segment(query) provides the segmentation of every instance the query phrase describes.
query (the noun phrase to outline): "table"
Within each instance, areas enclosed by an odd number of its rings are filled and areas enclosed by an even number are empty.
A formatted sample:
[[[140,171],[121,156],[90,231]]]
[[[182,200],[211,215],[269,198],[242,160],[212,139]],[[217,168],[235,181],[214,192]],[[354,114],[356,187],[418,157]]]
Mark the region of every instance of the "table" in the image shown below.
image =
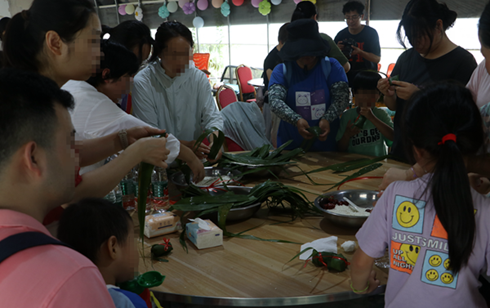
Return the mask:
[[[167,301],[210,306],[301,306],[361,298],[350,291],[349,282],[349,270],[339,273],[331,273],[325,270],[303,262],[298,259],[287,262],[301,250],[299,244],[276,243],[225,237],[221,247],[199,250],[188,241],[189,252],[185,253],[178,241],[178,233],[164,236],[171,239],[174,249],[168,259],[169,263],[150,261],[147,257],[140,260],[139,272],[156,270],[167,276],[165,282],[154,290],[162,292],[156,297]],[[300,243],[304,243],[332,235],[338,236],[339,251],[350,261],[353,253],[344,253],[340,246],[345,240],[355,240],[356,230],[333,226],[321,217],[312,217],[291,222],[288,216],[267,215],[268,210],[263,208],[251,219],[241,222],[227,225],[228,231],[235,233],[259,226],[246,234],[271,239],[282,239]],[[336,163],[362,157],[361,155],[345,153],[306,153],[297,165],[306,171]],[[326,186],[312,186],[297,167],[291,166],[288,174],[282,173],[281,182],[304,189],[308,198],[313,201],[317,194],[322,194]],[[347,182],[341,189],[369,189],[376,190],[381,179]],[[342,177],[326,171],[309,175],[313,180],[320,183],[338,182]],[[409,166],[392,160],[383,162],[383,166],[368,174],[372,176],[382,176],[389,167],[407,168]],[[386,284],[388,271],[376,269],[382,285]],[[244,183],[249,187],[265,180],[256,178]],[[151,245],[163,241],[160,237],[145,241]],[[149,256],[149,246],[145,251]]]
[[[247,84],[248,84],[255,87],[262,87],[264,86],[263,79],[264,78],[254,78],[256,79],[252,79],[248,81],[247,80]]]

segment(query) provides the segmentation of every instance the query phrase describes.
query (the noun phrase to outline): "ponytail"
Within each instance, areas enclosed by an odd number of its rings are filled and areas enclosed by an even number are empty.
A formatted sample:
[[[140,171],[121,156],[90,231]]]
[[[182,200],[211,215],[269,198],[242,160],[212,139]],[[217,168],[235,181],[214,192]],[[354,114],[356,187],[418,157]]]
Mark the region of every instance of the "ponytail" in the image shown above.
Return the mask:
[[[315,4],[309,1],[302,1],[297,4],[295,9],[291,18],[291,22],[301,19],[310,19],[317,15],[317,10]]]
[[[3,40],[3,45],[4,67],[12,67],[37,72],[41,65],[41,64],[37,58],[37,53],[42,47],[42,43],[36,38],[30,35],[30,28],[32,27],[29,23],[29,16],[28,11],[24,11],[15,15],[10,21],[7,27]]]
[[[467,263],[472,251],[475,233],[475,227],[474,210],[470,185],[464,161],[465,156],[475,154],[483,144],[484,136],[480,113],[474,102],[470,91],[462,86],[450,83],[441,83],[430,86],[414,95],[407,107],[404,117],[404,126],[406,141],[417,148],[425,150],[432,159],[436,161],[430,181],[427,187],[432,198],[437,216],[448,235],[448,241],[450,268],[456,275]],[[446,138],[452,134],[454,138]]]

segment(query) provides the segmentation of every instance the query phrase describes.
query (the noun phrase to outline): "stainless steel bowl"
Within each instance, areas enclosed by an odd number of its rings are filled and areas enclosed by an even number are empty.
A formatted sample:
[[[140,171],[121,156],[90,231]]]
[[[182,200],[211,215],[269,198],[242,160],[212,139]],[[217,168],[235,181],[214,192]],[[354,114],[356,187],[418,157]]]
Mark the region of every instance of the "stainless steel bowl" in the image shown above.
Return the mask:
[[[343,198],[346,197],[349,199],[359,207],[365,209],[369,209],[373,207],[373,203],[378,200],[377,199],[378,192],[370,190],[345,190],[341,191],[337,191],[328,193],[323,195],[316,198],[314,202],[315,206],[323,212],[325,213],[325,218],[329,221],[337,225],[347,227],[356,228],[360,228],[367,218],[367,217],[354,216],[350,215],[345,215],[334,213],[329,210],[323,209],[320,203],[323,199],[332,196],[337,200],[344,201]]]
[[[259,209],[261,205],[260,203],[256,203],[245,207],[235,208],[231,208],[229,213],[228,213],[226,221],[231,221],[244,220],[249,218],[253,216],[258,209]],[[227,186],[229,190],[234,192],[235,194],[242,195],[248,195],[252,189],[251,187],[233,186]],[[223,191],[218,191],[212,192],[211,190],[210,195],[217,195],[223,193]],[[213,218],[217,218],[217,213],[213,213]]]
[[[240,171],[236,170],[232,170],[221,168],[209,167],[205,167],[205,176],[228,176],[234,180],[239,181],[242,177]],[[185,189],[188,185],[185,180],[185,176],[182,171],[178,171],[171,176],[171,181],[176,185],[179,190]],[[205,186],[195,184],[196,186],[201,187],[207,187]],[[191,175],[191,182],[192,180],[192,173]],[[222,185],[216,185],[219,186],[224,186]]]

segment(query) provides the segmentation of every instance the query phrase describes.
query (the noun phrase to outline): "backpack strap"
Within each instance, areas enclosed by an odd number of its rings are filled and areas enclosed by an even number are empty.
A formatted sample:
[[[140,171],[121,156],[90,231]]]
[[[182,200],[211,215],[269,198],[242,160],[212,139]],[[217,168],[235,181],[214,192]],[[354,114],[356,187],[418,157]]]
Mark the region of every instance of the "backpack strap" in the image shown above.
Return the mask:
[[[21,251],[34,247],[45,245],[60,245],[70,247],[70,246],[66,244],[59,241],[52,237],[40,232],[33,231],[29,232],[18,233],[10,236],[0,241],[0,263],[11,256]]]
[[[291,63],[292,62],[288,61],[284,63],[283,64],[283,75],[285,79],[286,85],[288,89],[290,84],[291,83],[292,75],[292,70]],[[331,70],[331,63],[329,57],[319,59],[322,67],[322,70],[326,80],[328,80]]]
[[[331,70],[331,63],[329,58],[327,57],[323,58],[321,60],[322,69],[326,80],[328,80]]]

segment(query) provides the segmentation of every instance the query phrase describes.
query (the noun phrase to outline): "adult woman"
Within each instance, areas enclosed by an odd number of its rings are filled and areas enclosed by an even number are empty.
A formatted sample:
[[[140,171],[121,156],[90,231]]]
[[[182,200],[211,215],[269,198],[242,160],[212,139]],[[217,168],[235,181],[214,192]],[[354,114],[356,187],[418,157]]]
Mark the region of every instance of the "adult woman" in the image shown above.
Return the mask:
[[[195,141],[200,135],[204,129],[216,128],[222,130],[223,122],[212,96],[208,80],[203,73],[190,64],[192,49],[194,44],[190,30],[184,25],[177,21],[162,23],[157,31],[152,54],[149,65],[137,74],[134,79],[133,98],[133,108],[135,116],[152,126],[166,129],[173,134],[186,146],[193,149]],[[207,145],[202,144],[196,151],[197,157],[205,158],[210,149]],[[217,157],[221,157],[221,150]]]
[[[70,79],[81,80],[86,80],[95,72],[100,56],[100,23],[92,3],[87,0],[35,0],[29,10],[16,14],[9,23],[4,39],[4,49],[6,66],[33,71],[50,78],[56,82],[60,87]],[[76,181],[81,183],[76,187],[74,201],[87,196],[102,197],[118,184],[123,177],[130,169],[143,160],[161,167],[167,166],[164,160],[169,152],[165,147],[166,139],[142,138],[150,135],[164,133],[164,131],[146,127],[137,127],[101,138],[84,141],[79,153],[81,166],[89,165],[123,149],[127,148],[119,157],[103,167],[83,175],[83,182],[80,178]],[[135,144],[128,147],[131,142]]]
[[[405,103],[415,91],[429,83],[451,79],[466,84],[477,65],[475,60],[471,54],[449,40],[445,31],[452,26],[458,14],[450,10],[445,4],[441,4],[434,0],[411,0],[406,6],[397,31],[398,40],[405,48],[404,39],[401,34],[402,28],[412,47],[403,53],[398,59],[391,76],[399,76],[399,81],[394,81],[390,83],[388,79],[382,79],[378,84],[378,88],[385,96],[384,101],[389,109],[398,111],[395,116],[394,123],[395,137],[391,153],[399,159],[406,161],[408,156],[402,142],[401,127],[401,121]]]
[[[335,139],[339,126],[339,117],[348,104],[348,89],[347,80],[344,70],[337,60],[325,57],[329,49],[328,43],[320,37],[317,22],[311,19],[301,19],[288,24],[288,41],[281,50],[280,56],[286,63],[276,66],[271,76],[269,91],[271,110],[282,120],[279,127],[277,145],[279,146],[290,140],[294,141],[286,148],[291,149],[299,147],[305,139],[311,139],[314,135],[307,130],[312,126],[319,126],[321,130],[318,140],[312,146],[312,151],[335,151],[337,147]]]

